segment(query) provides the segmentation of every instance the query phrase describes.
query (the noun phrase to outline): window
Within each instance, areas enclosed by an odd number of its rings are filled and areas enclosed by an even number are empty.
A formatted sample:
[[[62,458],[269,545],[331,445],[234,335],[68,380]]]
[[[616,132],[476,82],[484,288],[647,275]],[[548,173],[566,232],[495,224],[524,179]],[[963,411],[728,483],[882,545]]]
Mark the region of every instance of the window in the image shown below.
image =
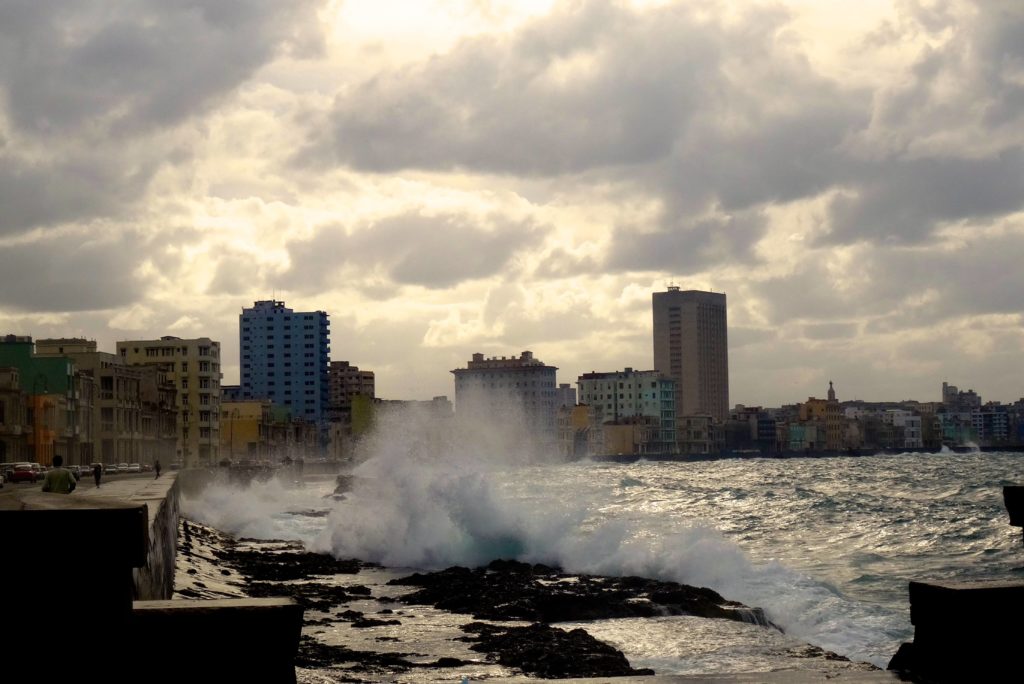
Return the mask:
[[[183,373],[187,373],[188,371],[188,365],[187,361],[182,361],[181,364],[181,372]]]
[[[181,389],[188,389],[188,379],[187,377],[183,377],[182,379],[181,377]]]

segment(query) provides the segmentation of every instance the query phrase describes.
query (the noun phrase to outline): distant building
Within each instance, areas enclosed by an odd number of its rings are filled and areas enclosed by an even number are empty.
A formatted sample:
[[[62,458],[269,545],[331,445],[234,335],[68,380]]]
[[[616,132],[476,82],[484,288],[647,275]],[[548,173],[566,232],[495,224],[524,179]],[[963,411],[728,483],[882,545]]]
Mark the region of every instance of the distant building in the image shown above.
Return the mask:
[[[589,406],[592,433],[605,425],[630,425],[630,429],[617,431],[616,446],[610,445],[608,439],[603,439],[605,453],[670,453],[676,451],[675,382],[656,371],[636,371],[627,367],[623,371],[586,373],[578,377],[580,403]],[[627,438],[638,440],[635,447],[626,448],[622,445]]]
[[[375,398],[375,374],[371,371],[362,370],[346,361],[334,361],[329,364],[328,372],[329,390],[329,416],[332,421],[348,423],[350,420],[353,398],[357,396],[364,396],[371,399]]]
[[[7,376],[9,400],[22,396],[26,402],[23,414],[21,409],[12,409],[11,416],[19,422],[24,414],[25,424],[14,423],[3,431],[2,449],[8,454],[18,453],[29,456],[29,460],[48,466],[55,455],[61,455],[67,464],[81,464],[83,458],[91,458],[92,441],[89,433],[91,410],[91,378],[78,369],[73,359],[63,355],[46,357],[37,355],[31,336],[8,335],[0,339],[0,368],[13,369]],[[0,423],[5,423],[6,418],[0,415]]]
[[[802,422],[814,421],[819,423],[824,429],[825,438],[823,448],[827,450],[838,450],[844,448],[844,414],[838,401],[831,381],[830,380],[826,399],[817,399],[811,396],[807,401],[800,405],[799,417]]]
[[[942,387],[942,402],[948,412],[957,413],[968,413],[980,409],[982,405],[982,399],[974,390],[960,391],[957,386],[943,382]]]
[[[180,411],[179,436],[175,457],[185,466],[214,465],[219,461],[221,389],[220,343],[207,337],[187,339],[166,335],[158,339],[117,341],[117,354],[129,365],[157,366],[166,371],[167,377],[176,387]]]
[[[577,403],[577,394],[576,389],[572,387],[569,383],[560,383],[556,391],[556,407],[574,407]]]
[[[689,415],[709,415],[718,422],[725,422],[729,413],[729,389],[726,294],[698,291],[682,291],[671,285],[667,292],[657,292],[652,295],[654,369],[675,381],[675,398],[677,419]]]
[[[220,431],[220,457],[236,462],[269,460],[274,452],[271,442],[272,428],[274,420],[271,401],[267,399],[255,400],[223,400],[221,404]]]
[[[559,454],[564,459],[570,461],[579,459],[589,455],[588,444],[588,434],[590,429],[589,414],[589,408],[585,405],[561,405],[558,409],[556,415]]]
[[[325,439],[329,399],[328,371],[330,346],[328,314],[322,311],[310,312],[296,312],[286,306],[282,300],[255,301],[253,308],[244,308],[239,318],[241,381],[241,399],[270,399],[275,405],[288,407],[293,417],[303,419],[323,427]]]
[[[474,353],[466,368],[451,370],[455,377],[455,412],[460,421],[496,427],[500,425],[508,426],[514,422],[522,432],[520,438],[534,442],[532,446],[544,449],[554,449],[555,440],[556,382],[557,367],[549,366],[534,357],[532,352],[526,350],[518,357],[500,357],[485,358],[482,353]]]

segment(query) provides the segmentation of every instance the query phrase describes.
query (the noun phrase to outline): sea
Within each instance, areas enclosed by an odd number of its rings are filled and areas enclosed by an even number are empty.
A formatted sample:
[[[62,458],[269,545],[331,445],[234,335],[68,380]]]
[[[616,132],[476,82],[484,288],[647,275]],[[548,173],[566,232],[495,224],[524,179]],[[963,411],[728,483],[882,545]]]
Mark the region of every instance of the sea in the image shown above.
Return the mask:
[[[751,458],[718,460],[554,463],[455,449],[449,455],[383,444],[353,470],[351,490],[335,495],[333,479],[297,482],[277,479],[245,487],[211,490],[182,503],[185,515],[239,537],[298,540],[311,550],[378,563],[394,572],[483,565],[499,557],[561,566],[568,572],[651,577],[712,588],[728,599],[763,608],[785,636],[883,669],[902,642],[912,640],[907,587],[911,580],[1001,580],[1024,578],[1024,546],[1019,528],[1010,527],[1002,499],[1002,486],[1024,482],[1024,455],[1017,453],[938,453],[816,458]],[[720,620],[689,619],[669,618],[613,620],[577,625],[623,650],[634,667],[652,667],[659,675],[760,671],[779,667],[779,642],[760,626],[720,629]]]

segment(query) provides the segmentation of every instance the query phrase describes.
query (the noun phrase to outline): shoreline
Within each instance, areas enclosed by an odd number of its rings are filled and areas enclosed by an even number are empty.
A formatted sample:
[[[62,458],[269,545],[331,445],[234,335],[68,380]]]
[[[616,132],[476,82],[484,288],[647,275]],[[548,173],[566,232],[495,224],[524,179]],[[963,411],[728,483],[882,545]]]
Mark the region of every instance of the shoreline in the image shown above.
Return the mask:
[[[875,672],[879,669],[786,637],[755,609],[728,600],[709,590],[641,578],[589,576],[561,573],[558,569],[509,561],[494,561],[486,568],[453,568],[431,573],[416,573],[308,552],[297,541],[236,539],[215,529],[183,518],[179,530],[175,598],[203,598],[292,596],[306,610],[295,671],[299,682],[382,681],[401,676],[403,680],[428,682],[529,676],[543,678],[631,676],[674,673],[638,666],[623,652],[629,644],[615,644],[615,627],[626,624],[664,626],[674,631],[715,628],[735,639],[765,640],[776,661],[769,668],[834,674]],[[613,637],[602,641],[589,631],[610,631]]]

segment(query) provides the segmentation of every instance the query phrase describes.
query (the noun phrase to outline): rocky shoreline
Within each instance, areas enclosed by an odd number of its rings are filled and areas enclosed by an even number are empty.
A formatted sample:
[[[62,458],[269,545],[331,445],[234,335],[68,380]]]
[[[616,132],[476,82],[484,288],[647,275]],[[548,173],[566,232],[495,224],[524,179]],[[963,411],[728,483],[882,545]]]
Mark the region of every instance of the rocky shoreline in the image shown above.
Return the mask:
[[[376,681],[398,675],[431,680],[525,675],[544,678],[599,677],[655,674],[650,668],[634,668],[619,649],[594,637],[583,628],[565,629],[551,623],[574,623],[621,618],[648,618],[685,615],[748,623],[765,630],[778,630],[760,610],[727,600],[709,589],[636,577],[608,577],[565,573],[557,568],[499,559],[482,568],[453,567],[435,572],[403,575],[359,560],[339,560],[305,550],[297,543],[278,540],[235,540],[212,529],[185,520],[179,538],[179,563],[176,595],[187,598],[291,596],[305,608],[304,627],[296,664],[300,682]],[[810,646],[795,657],[845,662],[855,669],[866,669],[839,656]]]

